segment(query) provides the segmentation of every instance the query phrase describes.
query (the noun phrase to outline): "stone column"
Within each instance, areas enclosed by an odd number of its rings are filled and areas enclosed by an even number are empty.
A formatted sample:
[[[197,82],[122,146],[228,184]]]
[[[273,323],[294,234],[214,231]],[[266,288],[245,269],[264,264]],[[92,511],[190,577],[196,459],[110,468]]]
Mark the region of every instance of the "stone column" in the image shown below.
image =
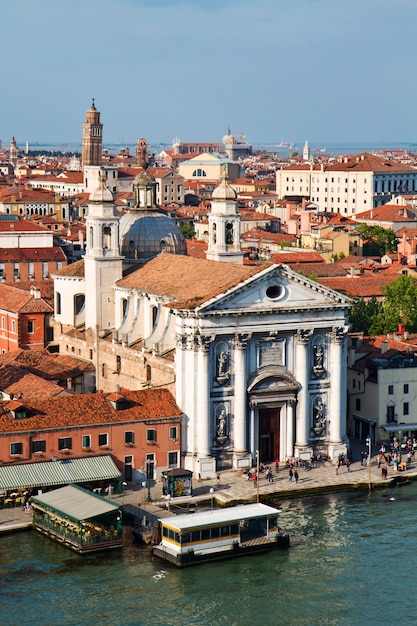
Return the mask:
[[[210,386],[209,357],[210,347],[213,337],[201,336],[197,337],[198,354],[197,363],[197,420],[197,453],[199,457],[207,457],[210,453]]]
[[[254,461],[256,453],[256,448],[255,431],[256,427],[255,420],[255,412],[256,406],[252,401],[250,404],[250,452],[252,456],[252,462]]]
[[[312,334],[312,330],[307,330],[299,329],[295,336],[296,341],[295,366],[295,376],[299,383],[301,388],[298,394],[298,408],[297,413],[295,438],[297,447],[307,446],[310,434],[311,423],[310,422],[310,411],[308,389],[308,384],[310,376],[309,369],[309,340]]]
[[[330,433],[329,438],[331,442],[340,442],[346,437],[346,373],[345,356],[346,352],[344,349],[346,342],[346,331],[344,327],[333,328],[330,334],[331,342],[331,357],[329,370],[331,378],[330,383],[330,399],[328,415]]]
[[[286,406],[286,451],[285,456],[294,456],[294,429],[296,409],[296,400],[292,399],[287,401]]]
[[[244,453],[247,449],[246,435],[247,431],[247,413],[246,390],[246,368],[245,349],[247,344],[250,339],[250,334],[236,334],[233,340],[234,350],[234,429],[233,436],[235,453]]]

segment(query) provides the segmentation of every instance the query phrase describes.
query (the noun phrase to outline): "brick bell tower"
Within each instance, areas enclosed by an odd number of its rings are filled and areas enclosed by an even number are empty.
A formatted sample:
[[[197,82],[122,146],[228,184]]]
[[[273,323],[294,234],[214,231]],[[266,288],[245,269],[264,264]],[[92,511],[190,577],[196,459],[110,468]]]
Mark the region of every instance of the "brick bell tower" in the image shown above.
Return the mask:
[[[100,123],[100,112],[96,109],[94,99],[93,97],[91,107],[86,113],[86,120],[82,127],[82,169],[86,166],[101,166],[102,150],[103,124]]]

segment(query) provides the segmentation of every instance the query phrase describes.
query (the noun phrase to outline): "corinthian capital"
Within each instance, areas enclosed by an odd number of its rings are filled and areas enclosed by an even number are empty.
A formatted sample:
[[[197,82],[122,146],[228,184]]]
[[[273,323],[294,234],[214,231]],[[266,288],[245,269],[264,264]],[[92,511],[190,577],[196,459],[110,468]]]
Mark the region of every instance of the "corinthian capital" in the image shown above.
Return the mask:
[[[250,340],[252,336],[252,333],[236,333],[234,336],[232,341],[235,348],[237,348],[244,349]]]
[[[307,344],[309,340],[313,333],[314,332],[310,329],[298,329],[297,334],[296,332],[295,337],[298,343],[303,344]]]

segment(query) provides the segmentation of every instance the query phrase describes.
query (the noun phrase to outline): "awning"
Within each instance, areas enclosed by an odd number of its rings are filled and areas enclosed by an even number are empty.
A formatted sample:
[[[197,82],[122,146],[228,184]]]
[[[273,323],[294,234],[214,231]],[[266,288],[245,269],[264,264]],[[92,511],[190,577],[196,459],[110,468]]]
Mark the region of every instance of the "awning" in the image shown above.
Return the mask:
[[[65,516],[77,521],[81,521],[119,510],[120,505],[114,504],[105,499],[90,493],[76,485],[70,485],[54,490],[42,495],[33,497],[32,499],[34,503],[43,507],[51,509]]]
[[[371,418],[366,417],[357,413],[352,413],[352,417],[368,424],[376,426],[377,424],[376,420],[374,420]]]
[[[67,485],[73,483],[90,482],[114,479],[121,479],[121,474],[111,457],[107,455],[103,456],[32,463],[0,466],[0,491],[4,491],[25,488],[43,487],[59,485]]]
[[[414,430],[417,431],[417,424],[413,423],[407,424],[400,424],[396,423],[398,424],[394,424],[384,425],[382,426],[386,432],[392,433],[393,432],[406,432],[410,430]]]

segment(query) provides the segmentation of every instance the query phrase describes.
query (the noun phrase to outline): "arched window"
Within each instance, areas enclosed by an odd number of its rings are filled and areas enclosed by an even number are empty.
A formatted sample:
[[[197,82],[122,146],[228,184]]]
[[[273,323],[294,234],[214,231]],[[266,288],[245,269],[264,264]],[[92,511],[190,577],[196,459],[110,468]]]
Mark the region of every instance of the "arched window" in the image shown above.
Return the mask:
[[[89,247],[92,248],[94,247],[94,234],[93,227],[90,227],[89,232]]]
[[[103,229],[103,249],[106,250],[110,250],[111,248],[111,228],[108,226],[104,226]]]
[[[192,177],[206,177],[207,175],[205,171],[200,168],[198,168],[192,172]]]
[[[158,314],[158,307],[154,306],[152,308],[152,328],[154,329],[156,325]]]
[[[152,380],[152,369],[150,365],[148,363],[146,366],[146,381],[149,382]]]
[[[116,357],[116,372],[119,374],[121,371],[121,358],[118,354]]]
[[[106,363],[103,363],[102,366],[102,377],[105,378],[106,378],[107,374],[107,367]]]
[[[56,314],[61,314],[61,294],[58,292],[56,292]]]
[[[123,298],[121,302],[122,306],[122,318],[123,320],[126,316],[128,305],[128,300],[127,298]]]
[[[77,315],[81,312],[84,306],[85,302],[85,295],[83,294],[76,294],[74,297],[74,313]]]
[[[226,230],[225,234],[226,244],[230,244],[229,245],[233,244],[233,225],[231,222],[227,222],[226,225]]]

